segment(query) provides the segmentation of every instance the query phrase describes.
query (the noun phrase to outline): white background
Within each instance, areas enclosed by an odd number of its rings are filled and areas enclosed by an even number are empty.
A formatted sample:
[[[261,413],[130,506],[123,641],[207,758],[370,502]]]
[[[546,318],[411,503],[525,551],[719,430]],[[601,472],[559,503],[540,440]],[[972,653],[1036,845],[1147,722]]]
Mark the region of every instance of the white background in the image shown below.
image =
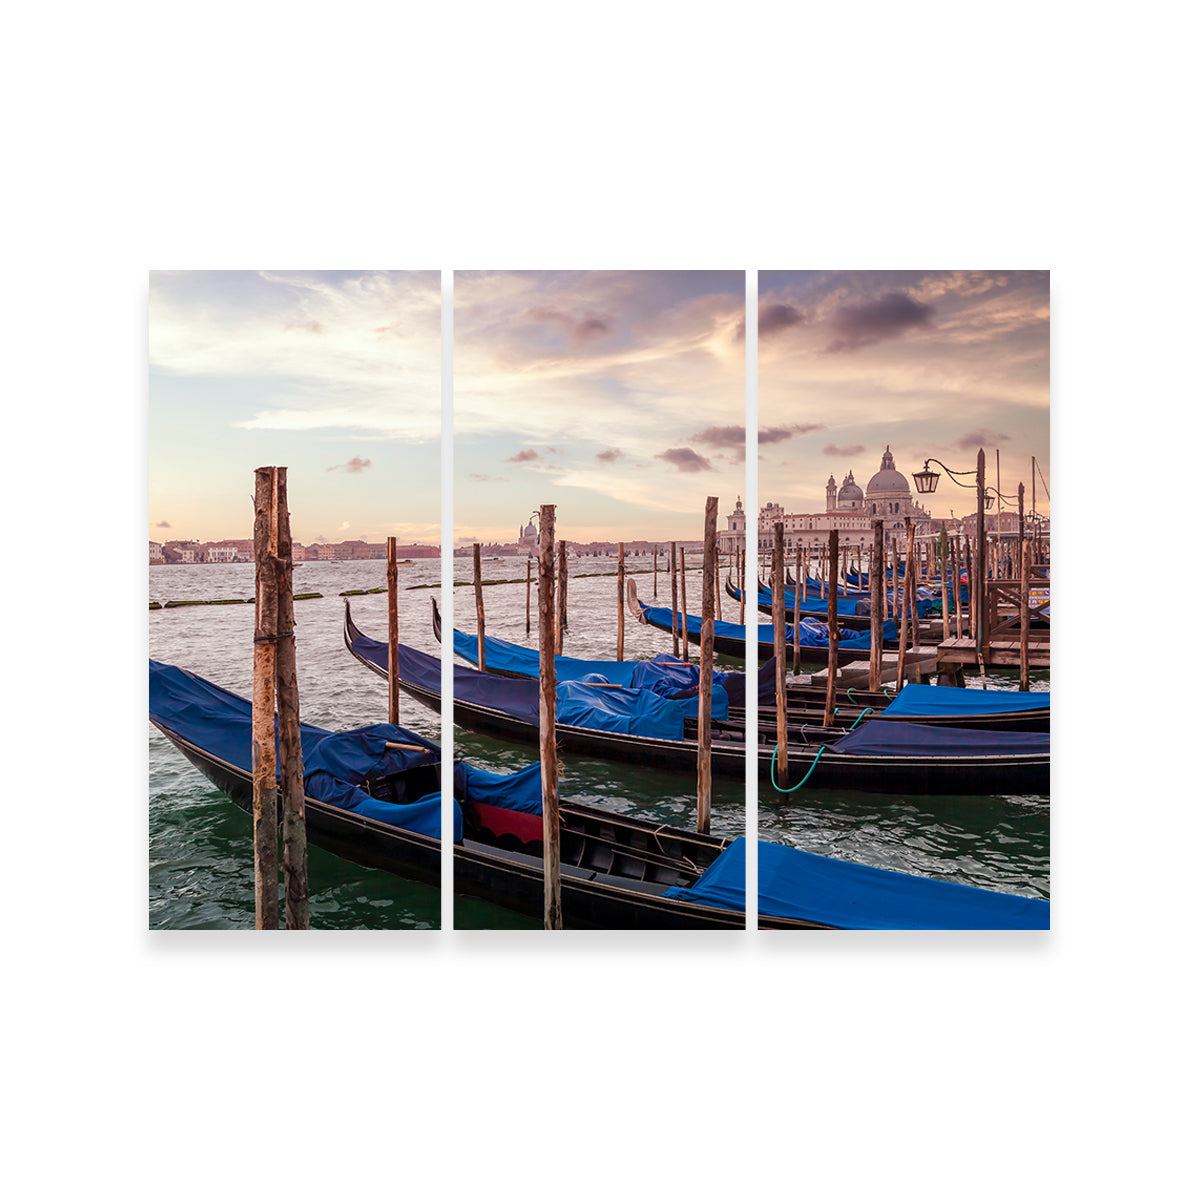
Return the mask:
[[[1190,715],[1193,637],[1163,631],[1191,627],[1191,535],[1174,484],[1195,473],[1194,277],[1192,71],[1180,6],[645,4],[60,5],[7,16],[6,429],[10,667],[6,692],[9,1173],[18,1194],[226,1195],[395,1193],[449,1195],[1018,1195],[1165,1194],[1186,1142],[1175,1074],[1190,1088],[1183,968],[1190,957],[1196,785],[1180,714]],[[762,935],[324,935],[302,938],[146,933],[145,689],[146,295],[149,268],[1050,268],[1052,279],[1055,602],[1054,932],[1047,936]]]

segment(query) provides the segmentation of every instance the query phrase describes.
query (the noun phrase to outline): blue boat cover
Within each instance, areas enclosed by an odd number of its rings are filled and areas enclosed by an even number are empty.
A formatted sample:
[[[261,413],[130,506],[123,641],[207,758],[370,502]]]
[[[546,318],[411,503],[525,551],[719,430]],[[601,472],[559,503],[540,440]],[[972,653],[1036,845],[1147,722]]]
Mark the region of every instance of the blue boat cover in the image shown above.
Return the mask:
[[[541,816],[542,807],[541,765],[535,762],[518,772],[510,774],[496,774],[479,769],[460,759],[454,765],[454,785],[456,797],[461,800],[478,802]]]
[[[440,837],[440,795],[406,798],[397,804],[375,799],[358,785],[374,778],[440,761],[439,745],[398,725],[379,724],[339,734],[301,723],[301,742],[305,794],[313,799],[435,838]],[[152,719],[187,742],[244,771],[252,770],[251,702],[180,668],[149,660],[149,708]],[[385,742],[402,742],[422,746],[424,751],[387,749]],[[456,836],[460,836],[461,812],[456,806],[454,817]]]
[[[758,843],[759,911],[764,915],[801,920],[842,929],[887,930],[1049,929],[1049,902],[828,858],[774,843]],[[668,888],[666,896],[721,908],[745,911],[745,844],[739,837],[719,856],[691,889]]]
[[[985,755],[1050,755],[1050,734],[1045,732],[1024,732],[947,728],[901,722],[868,722],[861,724],[827,749],[832,752],[847,754],[891,756],[946,757]]]
[[[699,667],[666,654],[661,654],[648,661],[585,660],[561,655],[554,656],[557,683],[584,681],[587,676],[599,676],[601,681],[627,687],[644,688],[669,698],[699,685]],[[505,640],[485,635],[485,654],[489,670],[509,672],[536,679],[540,676],[540,656],[537,648],[520,646]],[[455,630],[454,636],[455,654],[478,666],[478,638]],[[726,673],[714,671],[714,684],[722,684]]]
[[[885,710],[888,715],[962,715],[1011,713],[1050,708],[1050,693],[952,687],[921,684],[907,684]]]
[[[592,686],[578,681],[559,684],[555,693],[558,724],[676,740],[683,738],[683,716],[696,716],[699,699],[670,700],[643,690]],[[454,665],[455,698],[505,713],[536,728],[540,725],[539,682],[533,679],[513,679],[478,671],[465,665]],[[399,643],[397,648],[399,677],[435,694],[441,694],[441,660]],[[378,662],[386,669],[387,645],[361,636],[353,641],[353,649],[369,661]],[[713,688],[712,718],[722,719],[728,716],[728,696],[722,688]]]
[[[828,633],[826,624],[813,620],[801,620],[799,644],[806,647],[828,647]],[[840,630],[839,643],[844,649],[870,648],[870,630]],[[714,620],[714,635],[745,643],[747,626]],[[671,609],[642,605],[642,610],[648,621],[660,629],[669,630],[671,626]],[[770,644],[774,641],[773,626],[769,623],[760,623],[749,627],[757,632],[757,642]],[[689,613],[686,619],[688,632],[699,635],[702,628],[702,618]],[[884,622],[883,635],[885,642],[898,639],[898,629],[892,621]],[[790,647],[794,641],[794,630],[792,626],[786,626],[786,638]],[[682,629],[682,613],[677,620]]]
[[[556,719],[563,724],[644,737],[677,740],[684,739],[684,718],[698,718],[699,698],[671,700],[645,690],[611,686],[595,687],[585,683],[570,682],[557,685]],[[718,720],[728,718],[728,697],[723,688],[713,688],[712,717]]]

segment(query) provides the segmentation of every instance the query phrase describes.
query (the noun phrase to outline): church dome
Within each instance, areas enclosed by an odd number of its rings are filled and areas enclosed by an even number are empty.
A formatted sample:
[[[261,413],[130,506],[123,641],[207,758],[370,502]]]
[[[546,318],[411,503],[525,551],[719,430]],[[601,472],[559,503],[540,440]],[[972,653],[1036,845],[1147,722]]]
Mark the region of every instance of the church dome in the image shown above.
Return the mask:
[[[894,461],[889,445],[882,456],[880,469],[869,481],[866,490],[868,495],[880,493],[893,493],[900,492],[906,494],[910,492],[908,480],[904,475],[895,469]]]
[[[856,500],[861,501],[863,498],[863,492],[854,481],[853,473],[851,470],[843,481],[843,484],[837,495],[837,499],[839,503]]]

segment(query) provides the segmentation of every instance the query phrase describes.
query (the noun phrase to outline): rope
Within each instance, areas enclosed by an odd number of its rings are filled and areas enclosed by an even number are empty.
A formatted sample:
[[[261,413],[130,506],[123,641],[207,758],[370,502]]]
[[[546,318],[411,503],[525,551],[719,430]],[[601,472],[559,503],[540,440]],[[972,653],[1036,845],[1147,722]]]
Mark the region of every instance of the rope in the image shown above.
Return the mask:
[[[825,746],[820,747],[808,771],[802,780],[794,787],[787,789],[780,788],[775,781],[775,765],[778,748],[777,742],[772,754],[770,779],[774,789],[782,794],[789,794],[798,790],[807,782],[824,751]]]
[[[863,710],[856,719],[854,723],[849,727],[852,731],[862,719],[865,716],[873,712],[874,710],[868,707]]]

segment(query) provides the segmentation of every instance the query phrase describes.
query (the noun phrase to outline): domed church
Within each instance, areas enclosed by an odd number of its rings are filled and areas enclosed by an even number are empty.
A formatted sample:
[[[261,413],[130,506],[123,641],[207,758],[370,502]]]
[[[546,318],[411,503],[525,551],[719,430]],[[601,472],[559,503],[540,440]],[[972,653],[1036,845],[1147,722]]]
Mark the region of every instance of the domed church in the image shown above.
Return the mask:
[[[838,528],[844,545],[863,546],[869,539],[873,519],[882,519],[885,535],[890,540],[897,532],[904,533],[905,517],[911,518],[918,535],[929,533],[936,524],[930,513],[914,500],[908,480],[896,467],[889,445],[884,450],[878,471],[869,479],[865,491],[856,483],[852,469],[846,474],[839,489],[832,473],[826,484],[826,511],[822,513],[785,513],[783,506],[769,502],[759,510],[759,544],[761,552],[770,550],[773,544],[775,522],[783,521],[786,549],[802,544],[811,547],[826,543],[831,529]],[[731,549],[744,547],[745,517],[739,501],[724,540]]]

